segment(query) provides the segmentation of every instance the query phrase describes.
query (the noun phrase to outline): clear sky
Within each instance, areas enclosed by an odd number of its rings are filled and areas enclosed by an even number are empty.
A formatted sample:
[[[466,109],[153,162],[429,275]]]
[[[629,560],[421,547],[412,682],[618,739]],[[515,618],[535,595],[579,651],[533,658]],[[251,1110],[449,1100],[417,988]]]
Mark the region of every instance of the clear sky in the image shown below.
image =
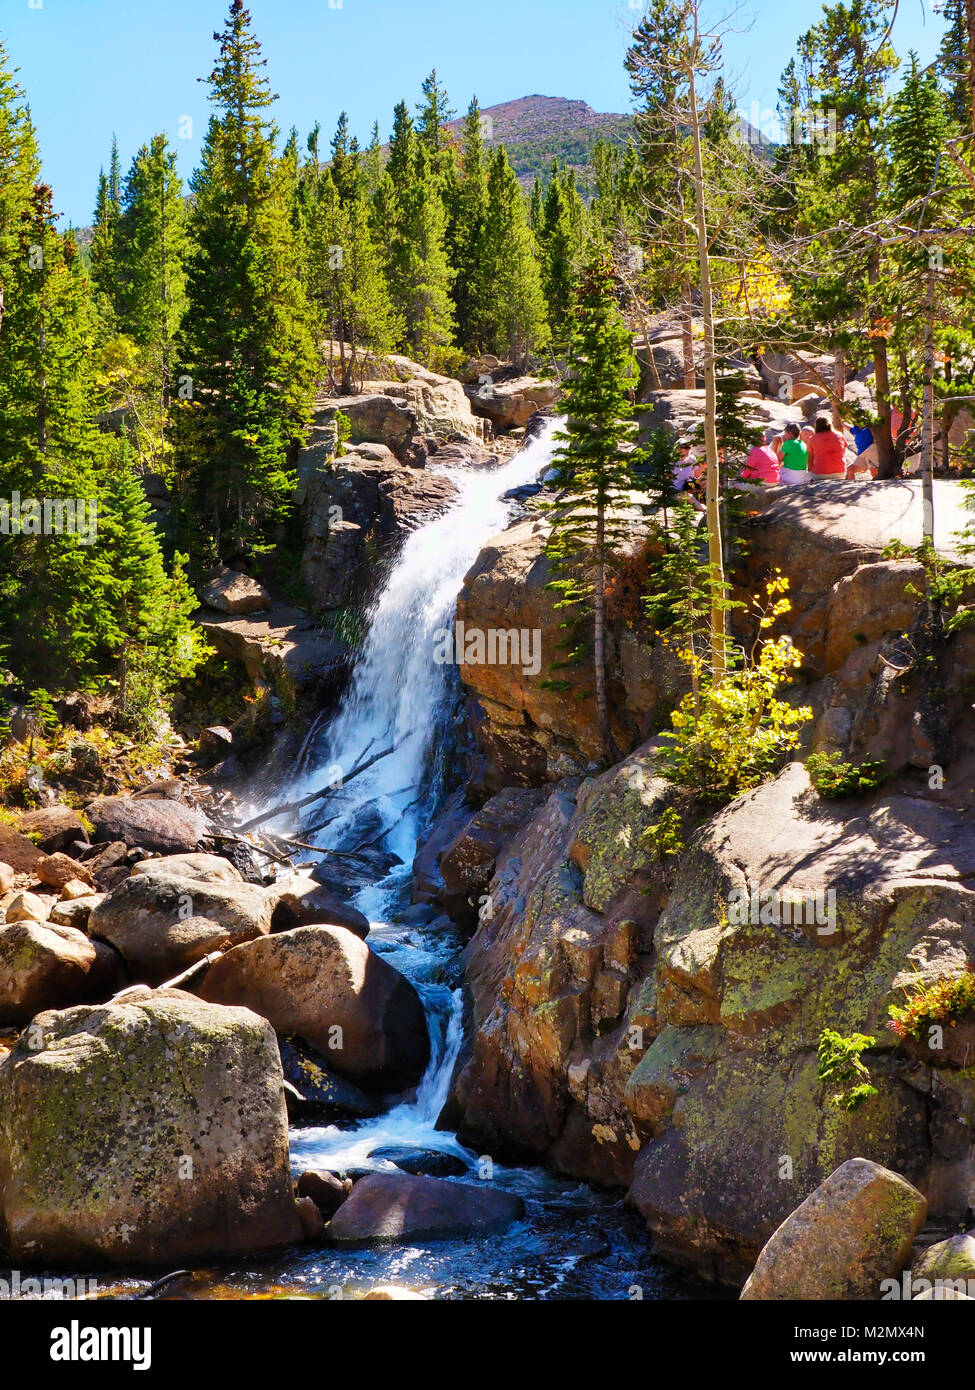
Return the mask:
[[[483,107],[537,93],[585,100],[598,111],[628,111],[629,95],[623,62],[629,32],[642,9],[642,0],[248,0],[274,91],[281,95],[273,114],[283,131],[296,124],[302,139],[320,119],[325,147],[341,110],[348,110],[352,131],[365,141],[376,118],[386,139],[396,100],[418,101],[420,81],[434,65],[459,114],[475,93]],[[186,178],[196,162],[207,119],[207,88],[196,80],[210,71],[215,48],[211,33],[223,26],[229,0],[0,0],[0,35],[26,89],[40,137],[46,179],[52,184],[63,225],[90,222],[99,167],[107,162],[112,134],[117,132],[124,171],[136,150],[157,131],[166,131],[180,153],[181,171]],[[733,36],[725,47],[739,105],[746,116],[774,106],[779,77],[800,34],[820,15],[820,0],[743,0],[735,24],[748,31]],[[893,36],[899,54],[914,46],[927,63],[937,52],[942,23],[921,0],[903,0]],[[192,117],[193,137],[180,139],[181,121]]]

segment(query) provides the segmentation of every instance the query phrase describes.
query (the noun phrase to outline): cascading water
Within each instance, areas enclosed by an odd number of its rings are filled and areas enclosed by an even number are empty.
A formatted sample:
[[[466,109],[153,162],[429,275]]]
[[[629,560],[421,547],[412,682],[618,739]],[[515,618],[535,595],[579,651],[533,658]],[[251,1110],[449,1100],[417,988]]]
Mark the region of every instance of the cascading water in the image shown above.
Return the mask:
[[[450,511],[409,536],[371,613],[354,677],[332,724],[312,746],[314,767],[289,789],[289,801],[316,790],[387,747],[395,750],[327,797],[321,829],[311,828],[323,814],[321,802],[308,811],[301,838],[320,846],[330,867],[345,861],[327,856],[377,846],[384,869],[357,892],[356,905],[370,917],[368,944],[410,979],[423,998],[431,1039],[431,1062],[417,1090],[385,1113],[351,1127],[296,1128],[290,1137],[294,1172],[316,1167],[339,1173],[365,1169],[395,1170],[377,1149],[433,1150],[461,1162],[467,1183],[484,1178],[525,1198],[527,1218],[498,1236],[414,1243],[362,1250],[314,1249],[220,1278],[220,1297],[240,1291],[289,1291],[343,1297],[376,1283],[402,1282],[448,1298],[627,1298],[636,1284],[644,1297],[682,1297],[682,1288],[650,1262],[647,1239],[639,1221],[615,1198],[534,1170],[511,1169],[464,1149],[453,1135],[436,1129],[462,1042],[458,959],[462,943],[451,929],[412,924],[406,907],[417,841],[432,820],[442,787],[437,762],[456,689],[456,673],[435,659],[437,633],[451,626],[462,579],[485,541],[504,527],[512,510],[503,493],[534,480],[551,463],[557,420],[510,461],[493,469],[449,470],[459,494]],[[214,1297],[214,1276],[200,1273],[195,1297]]]

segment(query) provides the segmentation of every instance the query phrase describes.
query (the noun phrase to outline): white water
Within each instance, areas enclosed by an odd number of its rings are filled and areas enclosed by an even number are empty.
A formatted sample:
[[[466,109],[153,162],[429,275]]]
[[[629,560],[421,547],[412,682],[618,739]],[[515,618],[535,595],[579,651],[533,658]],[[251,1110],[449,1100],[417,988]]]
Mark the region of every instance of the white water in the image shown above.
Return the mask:
[[[315,839],[324,848],[343,848],[362,841],[361,812],[369,805],[369,839],[378,838],[402,863],[385,878],[359,892],[357,905],[371,920],[370,943],[413,980],[422,996],[431,1033],[431,1062],[414,1098],[348,1132],[330,1126],[293,1132],[291,1146],[294,1169],[380,1166],[367,1157],[374,1148],[395,1143],[464,1154],[455,1138],[433,1127],[445,1101],[462,1040],[460,994],[429,980],[438,961],[431,952],[398,942],[402,933],[385,920],[394,897],[408,878],[420,831],[430,814],[422,793],[450,697],[451,669],[434,661],[436,634],[451,625],[462,580],[485,542],[507,524],[511,505],[500,499],[507,490],[533,481],[551,464],[558,421],[554,421],[506,465],[488,470],[443,470],[459,487],[459,496],[449,511],[410,535],[371,613],[353,680],[331,725],[318,766],[294,787],[296,798],[351,770],[368,746],[370,755],[393,745],[396,751],[350,782],[330,803],[339,805],[340,813]]]

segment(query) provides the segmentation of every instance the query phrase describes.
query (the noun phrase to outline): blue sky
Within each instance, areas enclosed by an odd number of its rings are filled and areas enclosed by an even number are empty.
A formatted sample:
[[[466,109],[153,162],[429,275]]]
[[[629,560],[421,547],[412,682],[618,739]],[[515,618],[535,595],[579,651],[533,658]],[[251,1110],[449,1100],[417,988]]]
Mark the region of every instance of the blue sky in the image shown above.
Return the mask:
[[[376,118],[385,139],[396,100],[418,101],[420,80],[435,66],[459,113],[475,92],[483,107],[533,93],[582,99],[601,112],[629,110],[629,93],[622,64],[630,28],[640,12],[626,0],[317,0],[249,0],[274,91],[281,95],[273,114],[284,131],[296,124],[302,137],[320,119],[326,145],[341,109],[348,110],[352,130],[365,140]],[[164,129],[179,151],[184,178],[196,161],[207,118],[206,86],[195,80],[209,72],[215,48],[211,33],[223,26],[228,0],[0,0],[0,35],[28,93],[41,142],[46,174],[65,224],[90,221],[99,167],[106,162],[113,131],[117,132],[124,169],[139,146]],[[726,50],[739,104],[746,114],[774,107],[778,80],[800,34],[821,14],[820,0],[744,0],[734,23],[747,31],[730,37]],[[902,56],[913,46],[927,62],[936,54],[942,22],[917,0],[903,0],[893,39]],[[178,139],[182,119],[192,117],[193,138]]]

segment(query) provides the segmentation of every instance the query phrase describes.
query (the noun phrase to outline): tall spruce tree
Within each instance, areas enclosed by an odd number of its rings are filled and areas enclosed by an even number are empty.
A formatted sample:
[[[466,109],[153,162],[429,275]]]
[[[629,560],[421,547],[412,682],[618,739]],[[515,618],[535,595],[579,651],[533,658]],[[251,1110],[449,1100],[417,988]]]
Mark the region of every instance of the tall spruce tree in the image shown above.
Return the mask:
[[[307,424],[318,365],[291,224],[287,179],[274,155],[276,129],[265,114],[276,98],[270,91],[250,17],[241,0],[232,0],[215,67],[208,80],[214,107],[199,168],[191,183],[195,201],[189,224],[193,247],[187,269],[187,307],[181,338],[181,377],[177,421],[180,517],[196,557],[267,547],[275,525],[287,514],[294,483],[288,456]]]
[[[552,528],[545,548],[557,576],[548,584],[559,596],[556,606],[565,612],[565,658],[553,668],[580,663],[590,652],[586,631],[592,629],[591,657],[597,722],[604,755],[613,759],[618,755],[611,729],[606,676],[606,584],[626,531],[627,492],[634,484],[636,425],[630,396],[638,379],[628,329],[619,309],[611,264],[602,258],[586,266],[577,293],[567,381],[563,405],[567,427],[556,437],[562,442],[554,460],[558,496],[548,509]]]
[[[525,368],[532,353],[547,346],[549,335],[538,248],[529,224],[525,199],[502,144],[491,159],[483,234],[475,282],[476,305],[473,315],[481,336],[480,348],[506,358]]]

